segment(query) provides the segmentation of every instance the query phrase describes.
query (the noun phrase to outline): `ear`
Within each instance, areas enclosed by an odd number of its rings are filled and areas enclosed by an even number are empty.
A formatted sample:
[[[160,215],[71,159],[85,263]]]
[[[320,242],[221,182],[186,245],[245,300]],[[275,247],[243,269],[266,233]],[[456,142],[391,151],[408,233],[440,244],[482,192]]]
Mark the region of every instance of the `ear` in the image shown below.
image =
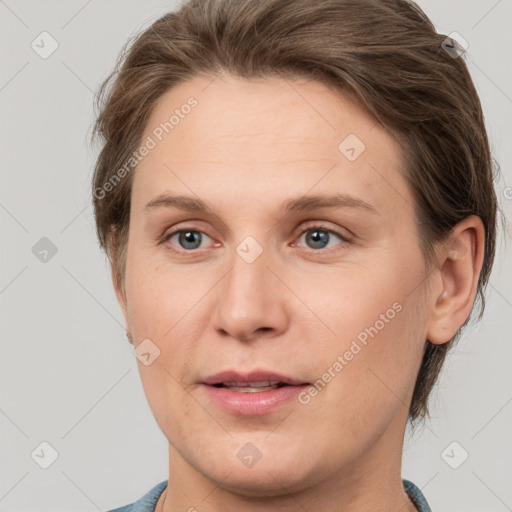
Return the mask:
[[[111,277],[114,290],[125,320],[125,326],[128,326],[127,303],[126,293],[124,283],[119,280],[117,273],[117,266],[119,262],[119,248],[117,244],[117,239],[115,231],[111,231],[108,237],[109,259],[110,263]]]
[[[427,328],[427,339],[434,344],[442,344],[451,340],[461,326],[467,319],[471,311],[477,291],[478,280],[483,264],[485,248],[485,229],[481,220],[477,215],[471,215],[464,219],[453,228],[449,237],[440,247],[439,268],[439,286],[434,288],[430,316]]]

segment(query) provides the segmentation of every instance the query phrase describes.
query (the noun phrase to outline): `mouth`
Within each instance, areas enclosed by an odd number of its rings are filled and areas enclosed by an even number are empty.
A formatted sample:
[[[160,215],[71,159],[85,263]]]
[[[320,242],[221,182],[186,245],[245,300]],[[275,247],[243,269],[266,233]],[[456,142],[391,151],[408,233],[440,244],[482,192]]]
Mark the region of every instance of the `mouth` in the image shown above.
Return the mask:
[[[282,382],[272,381],[249,382],[245,382],[229,381],[215,384],[212,386],[218,388],[223,388],[230,391],[241,393],[256,393],[269,391],[290,385]]]
[[[242,372],[234,370],[226,370],[204,378],[201,383],[219,388],[224,388],[233,391],[243,393],[262,392],[271,390],[286,386],[298,386],[307,385],[310,383],[304,381],[274,372],[263,370],[254,370],[247,372]]]
[[[262,416],[276,411],[287,404],[291,404],[304,389],[311,384],[300,380],[273,372],[258,370],[244,373],[232,370],[228,370],[205,378],[200,383],[213,404],[227,412],[234,415],[253,416]]]

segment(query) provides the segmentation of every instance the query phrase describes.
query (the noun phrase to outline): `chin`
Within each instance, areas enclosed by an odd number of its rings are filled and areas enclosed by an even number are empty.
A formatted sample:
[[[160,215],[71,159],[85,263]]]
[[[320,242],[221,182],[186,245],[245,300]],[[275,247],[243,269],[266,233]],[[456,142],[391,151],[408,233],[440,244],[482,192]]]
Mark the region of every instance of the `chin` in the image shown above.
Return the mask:
[[[249,497],[273,497],[294,492],[300,491],[312,485],[312,480],[319,477],[322,473],[321,467],[316,464],[312,453],[304,453],[304,446],[300,444],[281,448],[260,442],[261,454],[259,460],[254,459],[246,465],[242,462],[246,453],[258,456],[254,450],[244,440],[241,444],[237,442],[231,450],[228,458],[219,453],[217,457],[224,457],[221,463],[208,467],[197,467],[206,477],[218,483],[220,487],[236,494]]]
[[[270,498],[289,493],[298,491],[307,487],[311,484],[306,475],[290,474],[290,468],[281,468],[269,470],[262,466],[258,470],[254,467],[245,471],[241,470],[237,467],[231,469],[231,473],[227,476],[229,470],[213,479],[218,481],[220,487],[233,493],[243,496],[258,498],[262,498],[266,497]]]

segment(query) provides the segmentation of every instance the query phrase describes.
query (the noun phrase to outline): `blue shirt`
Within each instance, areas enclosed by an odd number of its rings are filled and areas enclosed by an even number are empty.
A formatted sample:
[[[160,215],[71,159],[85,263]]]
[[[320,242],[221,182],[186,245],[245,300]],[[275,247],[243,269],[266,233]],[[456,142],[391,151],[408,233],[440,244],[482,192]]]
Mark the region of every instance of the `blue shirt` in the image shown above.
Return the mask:
[[[109,512],[154,512],[155,507],[157,502],[167,485],[168,481],[166,480],[157,485],[149,491],[141,498],[137,501],[128,505],[108,511]],[[420,489],[410,481],[402,479],[404,489],[419,512],[432,512],[432,511]]]

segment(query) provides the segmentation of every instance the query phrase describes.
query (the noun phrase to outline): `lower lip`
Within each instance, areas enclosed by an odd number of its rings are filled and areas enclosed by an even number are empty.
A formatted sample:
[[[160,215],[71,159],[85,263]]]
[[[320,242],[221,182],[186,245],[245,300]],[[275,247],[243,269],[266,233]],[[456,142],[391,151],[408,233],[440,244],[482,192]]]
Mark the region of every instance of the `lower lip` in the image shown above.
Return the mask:
[[[202,384],[208,395],[215,404],[229,413],[249,416],[253,416],[269,414],[285,404],[296,398],[308,385],[288,385],[268,391],[254,392],[245,393],[232,391],[225,388],[221,388],[210,385],[206,385]]]

